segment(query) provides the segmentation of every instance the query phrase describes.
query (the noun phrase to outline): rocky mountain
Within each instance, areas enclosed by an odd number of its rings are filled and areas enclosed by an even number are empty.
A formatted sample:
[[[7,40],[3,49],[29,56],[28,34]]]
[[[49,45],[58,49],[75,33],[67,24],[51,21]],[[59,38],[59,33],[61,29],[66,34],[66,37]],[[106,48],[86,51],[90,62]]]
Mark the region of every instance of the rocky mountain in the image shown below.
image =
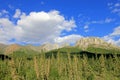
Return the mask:
[[[59,45],[57,44],[52,44],[49,43],[45,44],[41,46],[41,50],[45,51],[49,51],[54,49],[58,49],[59,47]]]
[[[85,50],[90,47],[98,48],[109,49],[114,49],[112,48],[116,49],[120,49],[120,48],[113,44],[109,43],[108,43],[105,41],[99,38],[93,37],[88,37],[86,38],[82,38],[76,42],[75,46],[80,48],[84,50]]]
[[[71,46],[68,44],[59,45],[57,44],[53,44],[47,43],[40,46],[27,45],[23,46],[15,44],[8,45],[0,44],[0,53],[9,54],[10,54],[17,51],[19,52],[32,53],[38,53],[50,51],[55,49],[64,48],[69,49],[70,47],[70,50],[76,50],[74,49],[79,48],[78,50],[80,49],[86,51],[95,52],[96,54],[96,50],[98,52],[102,51],[103,52],[104,50],[105,54],[107,52],[112,52],[110,51],[115,52],[120,52],[120,47],[115,46],[114,44],[108,43],[103,40],[99,38],[93,37],[88,37],[86,38],[82,38],[76,42],[75,46]]]
[[[16,44],[12,44],[8,46],[7,46],[4,51],[4,54],[10,54],[14,52],[15,51],[19,50],[22,46]]]
[[[45,44],[44,44],[40,46],[27,45],[23,46],[15,44],[8,45],[0,44],[0,53],[4,54],[8,54],[7,55],[12,53],[16,51],[23,51],[28,52],[32,51],[35,52],[33,51],[41,53],[39,52],[46,52],[54,49],[58,49],[59,47],[59,45],[57,44],[53,44],[47,43]]]
[[[5,49],[7,46],[7,45],[0,43],[0,53],[3,53]]]
[[[59,47],[59,45],[57,44],[53,44],[47,43],[45,44],[44,44],[40,46],[34,46],[30,45],[26,46],[33,50],[35,51],[42,52],[50,51],[51,50],[60,48]]]

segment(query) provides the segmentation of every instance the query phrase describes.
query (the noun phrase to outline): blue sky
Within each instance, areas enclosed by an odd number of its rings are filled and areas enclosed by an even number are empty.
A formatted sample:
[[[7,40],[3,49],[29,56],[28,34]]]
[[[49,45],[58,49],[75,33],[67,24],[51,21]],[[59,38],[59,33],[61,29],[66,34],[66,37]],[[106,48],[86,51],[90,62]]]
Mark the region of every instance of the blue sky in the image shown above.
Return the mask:
[[[74,43],[79,39],[83,37],[99,37],[109,42],[114,43],[120,46],[120,0],[58,0],[60,1],[54,0],[28,0],[30,1],[22,0],[0,0],[1,5],[0,6],[0,43],[13,44],[11,43],[24,44],[35,44],[33,45],[43,44],[47,42],[54,43],[62,44],[65,43],[69,43],[73,44]]]

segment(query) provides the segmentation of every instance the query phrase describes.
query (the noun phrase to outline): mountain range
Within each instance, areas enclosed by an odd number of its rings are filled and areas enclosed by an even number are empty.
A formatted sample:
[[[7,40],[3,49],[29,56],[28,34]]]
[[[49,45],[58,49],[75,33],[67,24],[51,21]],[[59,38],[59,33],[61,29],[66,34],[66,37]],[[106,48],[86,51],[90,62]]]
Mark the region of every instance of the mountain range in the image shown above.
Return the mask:
[[[82,38],[77,41],[74,46],[66,45],[62,46],[64,45],[61,46],[57,44],[53,44],[47,43],[40,46],[27,45],[23,46],[16,44],[7,45],[3,44],[0,44],[0,53],[3,54],[11,54],[17,51],[22,51],[20,50],[25,51],[27,52],[25,53],[29,52],[29,53],[33,51],[34,52],[39,53],[44,52],[48,52],[52,50],[56,50],[58,49],[65,48],[69,49],[68,48],[72,50],[75,50],[71,48],[76,48],[80,49],[84,51],[87,51],[97,53],[119,53],[120,51],[120,47],[116,46],[116,45],[109,43],[108,43],[105,41],[99,38],[93,37],[88,37],[86,38]]]

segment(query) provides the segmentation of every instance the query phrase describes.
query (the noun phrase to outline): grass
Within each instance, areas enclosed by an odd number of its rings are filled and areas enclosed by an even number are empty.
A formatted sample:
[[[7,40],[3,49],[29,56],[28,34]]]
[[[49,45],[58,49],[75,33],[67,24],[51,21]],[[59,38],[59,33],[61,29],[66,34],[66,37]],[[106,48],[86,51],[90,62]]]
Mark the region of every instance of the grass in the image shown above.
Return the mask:
[[[40,57],[36,56],[34,56],[33,60],[27,60],[26,57],[22,57],[18,59],[19,58],[15,58],[10,61],[0,61],[0,76],[1,80],[119,80],[120,78],[120,60],[118,57],[114,58],[106,59],[102,56],[98,59],[92,59],[94,58],[88,59],[85,55],[83,59],[81,59],[79,58],[74,55],[74,57],[72,58],[70,58],[70,54],[68,53],[66,58],[62,55],[59,52],[56,59],[53,55],[52,58],[45,58],[45,55],[41,55]]]
[[[116,49],[108,49],[100,48],[88,47],[87,51],[94,53],[98,54],[96,53],[105,54],[120,54],[120,50]]]
[[[92,58],[89,58],[85,55],[83,55],[83,58],[78,57],[77,52],[78,54],[81,50],[77,48],[74,48],[70,47],[68,48],[63,48],[56,50],[51,51],[46,53],[42,53],[40,54],[30,51],[29,52],[27,51],[22,50],[14,52],[12,55],[10,55],[12,58],[12,60],[10,60],[0,61],[0,80],[120,80],[120,58],[116,56],[113,58],[105,58],[103,55],[96,59]],[[77,53],[73,55],[72,54],[72,59],[71,57],[71,53]],[[32,58],[30,59],[27,58]],[[48,55],[49,53],[49,57]]]

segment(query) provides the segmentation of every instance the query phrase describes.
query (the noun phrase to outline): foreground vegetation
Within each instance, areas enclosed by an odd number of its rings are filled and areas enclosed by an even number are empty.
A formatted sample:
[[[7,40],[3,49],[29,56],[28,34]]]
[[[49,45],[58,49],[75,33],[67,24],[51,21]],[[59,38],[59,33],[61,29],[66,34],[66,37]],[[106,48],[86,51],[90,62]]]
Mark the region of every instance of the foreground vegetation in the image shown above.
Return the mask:
[[[60,53],[58,52],[57,56],[55,57],[53,54],[51,57],[47,57],[43,54],[44,55],[35,56],[37,55],[29,55],[30,57],[28,60],[28,56],[19,55],[19,57],[16,57],[14,54],[12,60],[10,60],[0,61],[0,80],[120,80],[120,58],[119,58],[116,56],[113,58],[106,59],[105,57],[101,56],[99,56],[101,57],[96,59],[92,58],[87,58],[84,54],[83,58],[78,57],[77,55],[73,55],[72,59],[71,56],[71,54],[67,53],[66,52],[67,56],[66,57]]]

